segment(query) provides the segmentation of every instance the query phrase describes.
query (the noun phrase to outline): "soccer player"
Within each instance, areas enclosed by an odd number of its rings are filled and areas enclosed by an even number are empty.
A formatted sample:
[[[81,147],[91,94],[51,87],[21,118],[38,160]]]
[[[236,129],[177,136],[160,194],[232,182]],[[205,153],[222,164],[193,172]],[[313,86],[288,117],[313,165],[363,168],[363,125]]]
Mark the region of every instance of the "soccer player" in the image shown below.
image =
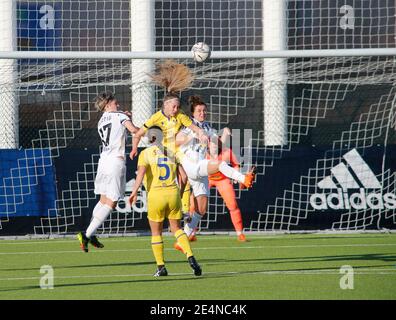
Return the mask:
[[[230,166],[220,158],[206,158],[207,150],[207,145],[202,143],[196,138],[195,133],[188,128],[185,128],[177,134],[176,143],[180,146],[178,154],[182,165],[187,174],[189,182],[191,186],[194,197],[194,205],[192,206],[196,212],[191,212],[191,218],[189,222],[185,223],[184,230],[191,240],[194,240],[194,232],[203,216],[206,214],[208,202],[209,189],[207,176],[221,172],[224,176],[238,181],[247,188],[251,187],[255,176],[254,167],[245,175]],[[193,123],[198,127],[202,129],[209,138],[209,140],[218,138],[216,131],[206,122],[207,104],[197,96],[191,96],[189,100]],[[180,246],[175,243],[175,248],[180,250]],[[227,132],[229,135],[229,128]]]
[[[231,220],[237,235],[238,242],[247,242],[246,237],[243,233],[243,222],[241,212],[238,206],[234,189],[233,184],[230,179],[225,176],[220,172],[209,175],[209,188],[214,187],[217,189],[224,201],[230,213]],[[218,139],[213,137],[210,141],[208,151],[207,158],[221,160],[231,164],[234,169],[239,170],[239,163],[235,155],[232,150],[223,146],[222,139]],[[190,216],[196,211],[194,202],[191,202],[189,208]],[[196,241],[195,229],[189,238],[190,241]],[[186,204],[188,199],[181,199]],[[241,190],[246,186],[240,184]],[[180,249],[175,245],[175,249]],[[225,135],[229,135],[228,131]]]
[[[135,184],[129,199],[131,204],[136,202],[138,190],[145,176],[144,186],[147,192],[148,219],[152,235],[151,244],[153,252],[157,267],[154,277],[167,276],[168,273],[165,266],[164,257],[164,248],[162,235],[164,218],[168,219],[171,231],[187,257],[188,261],[196,276],[200,276],[202,271],[194,256],[190,246],[188,238],[180,227],[180,221],[182,217],[180,190],[177,184],[177,164],[168,156],[166,147],[161,146],[162,136],[160,139],[157,132],[158,127],[151,127],[148,132],[149,140],[153,141],[152,134],[156,134],[154,144],[141,152],[138,159],[138,169]]]
[[[166,94],[163,101],[161,110],[152,115],[144,124],[135,135],[133,141],[133,147],[129,157],[132,159],[137,155],[139,142],[146,132],[150,127],[157,126],[162,130],[164,137],[163,145],[174,154],[176,153],[176,146],[175,139],[176,135],[182,127],[188,127],[195,133],[203,143],[208,142],[203,130],[194,125],[191,119],[180,110],[180,99],[176,92],[183,91],[192,84],[193,76],[189,68],[182,64],[179,64],[171,60],[168,60],[159,66],[158,74],[152,76],[154,82],[166,90]]]
[[[209,188],[216,187],[218,191],[223,199],[230,213],[231,219],[239,241],[244,242],[246,241],[246,237],[243,233],[243,224],[241,212],[238,206],[233,185],[230,179],[225,176],[220,172],[218,172],[209,176]],[[213,159],[221,160],[231,164],[234,169],[239,170],[239,163],[235,155],[232,150],[224,147],[222,141],[218,139],[212,139],[209,144],[208,153],[207,157]],[[244,188],[244,185],[241,185],[241,188]]]
[[[99,242],[95,234],[97,230],[104,222],[116,206],[119,199],[124,196],[126,180],[125,153],[125,147],[126,131],[133,133],[137,132],[138,128],[133,125],[130,112],[121,112],[118,101],[112,93],[103,93],[96,97],[95,104],[97,110],[103,112],[98,124],[98,132],[102,142],[102,150],[98,164],[98,168],[95,180],[95,194],[100,195],[100,199],[93,210],[92,219],[86,231],[78,233],[77,237],[80,243],[80,247],[84,252],[88,252],[88,244],[91,243],[94,247],[103,248],[103,244]]]
[[[183,194],[182,201],[184,212],[189,212],[188,218],[186,214],[184,230],[189,234],[189,241],[195,241],[196,239],[194,233],[189,232],[189,225],[192,219],[198,219],[193,215],[199,215],[198,220],[206,214],[208,202],[208,176],[204,176],[194,179],[191,177],[188,178],[188,184]],[[205,121],[207,110],[206,105],[199,96],[190,96],[188,100],[193,123],[198,127],[201,128],[210,139],[217,132]],[[190,157],[190,159],[196,162],[203,159],[206,152],[206,145],[199,142],[194,136],[194,132],[188,128],[184,128],[180,131],[186,136],[190,136],[193,138],[179,148]],[[178,248],[177,245],[174,247]]]

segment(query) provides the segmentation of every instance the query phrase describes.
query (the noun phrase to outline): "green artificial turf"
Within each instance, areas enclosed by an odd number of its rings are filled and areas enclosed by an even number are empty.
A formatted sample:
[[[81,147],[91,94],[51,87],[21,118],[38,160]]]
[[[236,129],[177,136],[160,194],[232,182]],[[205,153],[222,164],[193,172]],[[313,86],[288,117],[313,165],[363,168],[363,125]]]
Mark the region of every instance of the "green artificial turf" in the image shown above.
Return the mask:
[[[194,276],[183,254],[173,249],[174,237],[164,237],[166,265],[170,276],[154,279],[155,265],[150,244],[150,237],[101,238],[106,248],[100,249],[92,248],[89,253],[82,252],[76,239],[38,240],[0,240],[0,299],[186,299],[342,299],[396,299],[396,234],[303,234],[297,235],[248,235],[249,242],[239,244],[233,236],[198,236],[198,241],[191,244],[195,255],[203,270],[201,278]],[[44,265],[51,265],[54,271],[54,289],[40,289],[40,268]],[[340,280],[343,276],[339,269],[345,265],[353,266],[353,289],[340,289]]]

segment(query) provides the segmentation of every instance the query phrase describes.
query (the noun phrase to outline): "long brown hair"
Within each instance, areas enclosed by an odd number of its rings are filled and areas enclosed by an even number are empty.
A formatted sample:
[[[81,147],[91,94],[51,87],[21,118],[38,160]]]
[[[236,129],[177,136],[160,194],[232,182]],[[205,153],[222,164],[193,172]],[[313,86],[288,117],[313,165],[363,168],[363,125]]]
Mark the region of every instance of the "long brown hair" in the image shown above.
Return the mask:
[[[180,96],[176,93],[183,91],[187,88],[190,87],[194,79],[194,75],[188,67],[173,60],[167,60],[162,63],[158,65],[155,73],[151,75],[152,81],[159,86],[165,89],[166,93],[163,102],[174,99],[176,98],[180,100]]]

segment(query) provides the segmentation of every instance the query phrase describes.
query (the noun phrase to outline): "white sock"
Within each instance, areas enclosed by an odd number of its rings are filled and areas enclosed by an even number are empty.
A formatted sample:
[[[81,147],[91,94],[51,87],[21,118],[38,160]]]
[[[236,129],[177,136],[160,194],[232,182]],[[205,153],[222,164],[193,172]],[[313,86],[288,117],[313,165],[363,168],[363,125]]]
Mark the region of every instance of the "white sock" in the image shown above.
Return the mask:
[[[185,224],[184,229],[184,231],[189,238],[194,231],[194,230],[198,225],[202,217],[201,215],[195,212],[193,214],[190,222]]]
[[[97,229],[100,227],[110,214],[111,213],[113,209],[109,206],[105,204],[103,204],[99,201],[95,207],[93,211],[92,219],[86,231],[86,236],[89,238],[96,233]]]
[[[241,183],[244,183],[245,179],[245,175],[230,166],[224,161],[222,161],[219,166],[219,171],[225,175],[227,177],[231,179],[236,180]]]

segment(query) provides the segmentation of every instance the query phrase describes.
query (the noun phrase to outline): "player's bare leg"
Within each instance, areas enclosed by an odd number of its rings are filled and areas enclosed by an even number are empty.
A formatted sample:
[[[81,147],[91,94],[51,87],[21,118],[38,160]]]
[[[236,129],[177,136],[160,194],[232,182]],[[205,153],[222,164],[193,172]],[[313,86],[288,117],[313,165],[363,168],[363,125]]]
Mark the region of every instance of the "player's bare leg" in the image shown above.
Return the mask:
[[[96,205],[93,211],[92,219],[85,233],[81,232],[77,235],[78,241],[79,239],[81,249],[85,252],[88,252],[88,243],[91,243],[94,247],[99,248],[103,248],[104,246],[98,239],[95,234],[97,230],[104,222],[117,205],[117,201],[113,201],[104,195],[101,195],[100,200]]]
[[[187,235],[188,236],[190,241],[195,237],[195,231],[198,226],[198,225],[202,218],[206,213],[208,204],[208,197],[205,195],[201,195],[193,198],[194,207],[195,209],[191,215],[191,221],[184,226],[184,230]]]
[[[196,206],[196,201],[194,196],[192,192],[191,195],[190,199],[189,216],[189,221],[186,222],[189,223],[190,223],[192,219],[193,214],[196,212],[197,204]],[[195,228],[189,237],[189,241],[192,242],[193,242],[197,241],[197,237],[196,234],[197,228]]]
[[[246,237],[243,232],[243,226],[242,215],[237,202],[235,192],[232,183],[229,179],[225,179],[217,181],[213,181],[210,186],[215,186],[220,195],[223,199],[225,204],[229,211],[231,220],[233,225],[236,232],[238,241],[243,242],[247,242]]]

